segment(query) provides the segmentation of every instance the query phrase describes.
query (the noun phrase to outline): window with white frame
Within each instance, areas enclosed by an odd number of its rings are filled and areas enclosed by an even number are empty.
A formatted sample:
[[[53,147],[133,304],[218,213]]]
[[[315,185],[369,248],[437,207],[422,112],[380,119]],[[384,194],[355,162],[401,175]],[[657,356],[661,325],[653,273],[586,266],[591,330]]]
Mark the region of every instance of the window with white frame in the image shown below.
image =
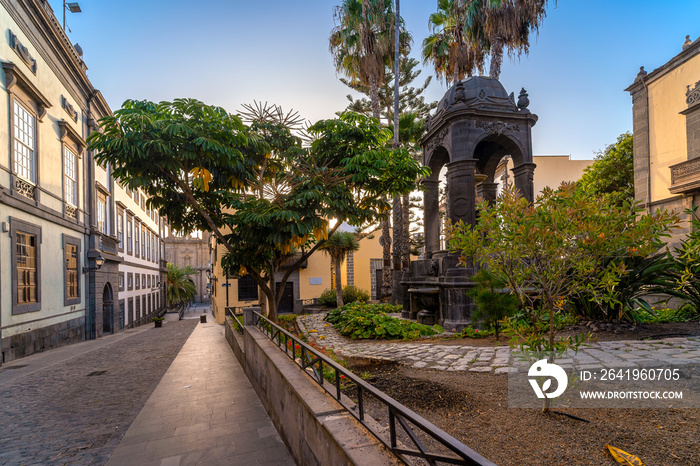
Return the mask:
[[[106,212],[107,212],[106,205],[107,205],[105,196],[99,192],[97,195],[96,207],[97,221],[97,227],[100,232],[107,235],[107,231]]]
[[[65,195],[65,201],[73,207],[77,206],[77,155],[70,148],[66,147],[64,149],[64,173]]]
[[[19,103],[15,99],[14,104],[13,126],[14,128],[14,172],[19,176],[32,183],[36,183],[35,154],[35,116]]]
[[[132,218],[131,216],[127,216],[127,254],[132,255],[133,239],[133,223]]]
[[[118,207],[117,210],[116,225],[117,233],[117,237],[119,241],[119,250],[122,251],[124,250],[124,233],[123,235],[124,227],[124,212],[122,208]]]

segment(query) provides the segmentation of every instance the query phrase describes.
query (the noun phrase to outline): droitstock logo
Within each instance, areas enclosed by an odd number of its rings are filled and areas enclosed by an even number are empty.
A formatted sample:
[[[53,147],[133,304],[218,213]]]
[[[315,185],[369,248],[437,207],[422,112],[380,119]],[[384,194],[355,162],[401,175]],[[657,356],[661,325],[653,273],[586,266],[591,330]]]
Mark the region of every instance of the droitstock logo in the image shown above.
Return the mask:
[[[531,378],[528,380],[538,398],[542,399],[547,398],[555,398],[563,394],[567,387],[568,379],[566,372],[559,366],[553,363],[548,363],[546,358],[537,361],[529,368],[528,377],[548,377],[540,387],[537,381]],[[552,377],[557,381],[557,387],[553,392],[549,393],[546,391],[551,388]]]

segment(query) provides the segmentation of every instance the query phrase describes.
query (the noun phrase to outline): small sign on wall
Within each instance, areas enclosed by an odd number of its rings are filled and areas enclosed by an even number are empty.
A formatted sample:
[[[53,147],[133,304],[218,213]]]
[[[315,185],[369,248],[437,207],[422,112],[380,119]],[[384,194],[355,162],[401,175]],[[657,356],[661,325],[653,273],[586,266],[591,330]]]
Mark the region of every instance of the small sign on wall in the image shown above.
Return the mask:
[[[322,285],[322,277],[310,277],[309,281],[310,285]]]

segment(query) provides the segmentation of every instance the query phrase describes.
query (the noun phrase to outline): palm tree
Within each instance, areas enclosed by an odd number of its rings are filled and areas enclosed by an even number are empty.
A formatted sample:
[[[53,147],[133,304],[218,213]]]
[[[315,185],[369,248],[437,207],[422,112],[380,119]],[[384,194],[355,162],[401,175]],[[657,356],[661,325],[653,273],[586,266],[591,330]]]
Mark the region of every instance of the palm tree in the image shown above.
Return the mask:
[[[477,46],[490,51],[490,77],[499,79],[503,55],[503,51],[506,47],[519,55],[523,53],[527,54],[529,49],[529,38],[531,30],[537,32],[542,21],[546,14],[547,0],[472,0],[468,5],[466,18],[467,34],[471,42]]]
[[[329,41],[329,47],[334,59],[336,70],[348,77],[353,81],[369,87],[372,112],[372,116],[378,120],[380,119],[380,109],[379,88],[385,81],[387,67],[391,68],[394,60],[395,36],[395,17],[392,0],[345,0],[334,11],[336,25],[332,31]],[[392,275],[391,268],[391,238],[389,220],[382,222],[383,272],[382,296],[388,296],[391,292]],[[399,33],[399,48],[408,50],[412,39],[409,33],[401,26]],[[399,24],[403,23],[399,17]]]
[[[373,118],[380,119],[379,87],[385,82],[385,68],[393,66],[394,36],[394,13],[392,0],[344,0],[342,4],[334,8],[334,14],[336,25],[330,33],[329,47],[334,59],[334,64],[337,71],[346,76],[352,81],[369,87]],[[402,25],[399,35],[401,49],[408,49],[412,38]]]
[[[191,266],[179,267],[171,263],[167,263],[167,274],[166,278],[167,284],[166,296],[168,305],[171,309],[174,305],[193,300],[196,295],[196,286],[189,276],[197,272]]]
[[[356,234],[351,232],[335,231],[320,248],[329,255],[335,268],[335,281],[337,304],[338,308],[343,306],[341,276],[341,265],[348,253],[359,249],[359,242]]]
[[[447,85],[460,80],[467,76],[471,76],[476,71],[482,70],[485,62],[485,47],[479,45],[470,40],[466,30],[467,14],[472,0],[438,0],[438,11],[430,15],[428,23],[433,33],[422,42],[422,59],[424,64],[431,63],[434,67],[437,78],[444,78]]]

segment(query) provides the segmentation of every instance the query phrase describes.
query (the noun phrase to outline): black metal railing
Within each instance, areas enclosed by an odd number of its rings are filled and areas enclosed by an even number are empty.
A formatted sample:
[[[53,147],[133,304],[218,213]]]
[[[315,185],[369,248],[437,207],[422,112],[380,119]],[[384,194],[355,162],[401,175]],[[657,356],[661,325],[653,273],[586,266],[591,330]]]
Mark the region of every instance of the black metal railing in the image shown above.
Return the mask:
[[[242,312],[242,308],[234,307],[225,307],[225,315],[229,316],[233,319],[234,329],[238,331],[242,336],[244,333],[244,328],[242,323],[242,319],[237,318],[242,317],[242,313],[238,313],[235,311],[240,308]]]
[[[419,458],[431,465],[442,463],[462,465],[495,465],[422,417],[371,385],[347,369],[258,313],[253,311],[253,324],[284,352],[295,363],[328,393],[334,397],[354,417],[380,441],[402,460],[408,462],[410,458]],[[389,426],[389,435],[387,440],[386,433],[379,431],[373,424],[365,419],[365,395],[370,395],[388,410]],[[419,438],[416,431],[444,446],[455,456],[430,451]],[[342,396],[341,385],[342,378],[355,384],[357,403],[353,405]],[[324,368],[332,373],[331,380],[325,383]],[[416,448],[408,448],[401,444],[409,439]],[[399,440],[400,428],[404,430]]]

